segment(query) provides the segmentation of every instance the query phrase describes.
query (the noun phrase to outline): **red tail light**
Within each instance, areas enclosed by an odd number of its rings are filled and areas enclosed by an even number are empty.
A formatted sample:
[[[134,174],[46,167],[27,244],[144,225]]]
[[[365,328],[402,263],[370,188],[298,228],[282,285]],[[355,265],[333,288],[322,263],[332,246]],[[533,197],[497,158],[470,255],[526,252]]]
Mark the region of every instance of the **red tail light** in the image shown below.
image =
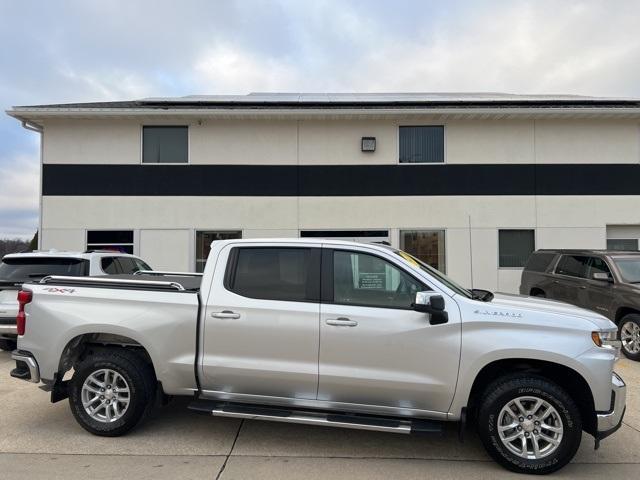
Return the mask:
[[[25,331],[26,323],[26,315],[24,309],[26,304],[30,303],[32,299],[32,292],[30,291],[22,290],[18,292],[17,301],[18,299],[19,308],[18,313],[16,318],[17,326],[17,331],[18,335],[24,335]]]

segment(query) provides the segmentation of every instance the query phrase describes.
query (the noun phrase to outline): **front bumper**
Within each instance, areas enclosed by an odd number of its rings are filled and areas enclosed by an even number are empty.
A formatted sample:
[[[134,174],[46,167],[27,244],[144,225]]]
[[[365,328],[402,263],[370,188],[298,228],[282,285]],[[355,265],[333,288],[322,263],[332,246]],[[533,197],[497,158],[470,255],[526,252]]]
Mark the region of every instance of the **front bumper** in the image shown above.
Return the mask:
[[[612,434],[620,428],[626,408],[626,385],[622,379],[614,372],[612,375],[612,404],[609,412],[601,412],[597,413],[597,431],[595,436],[598,441],[607,437]]]
[[[40,374],[37,362],[33,356],[28,352],[17,350],[12,351],[12,359],[16,361],[16,367],[9,373],[12,377],[35,383],[40,383]]]

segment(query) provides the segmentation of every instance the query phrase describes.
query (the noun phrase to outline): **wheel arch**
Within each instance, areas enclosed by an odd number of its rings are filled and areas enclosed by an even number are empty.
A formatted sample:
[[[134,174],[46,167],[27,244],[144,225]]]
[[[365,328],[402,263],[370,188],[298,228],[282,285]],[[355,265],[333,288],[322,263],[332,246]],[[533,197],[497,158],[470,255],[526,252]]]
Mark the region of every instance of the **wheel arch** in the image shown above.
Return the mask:
[[[583,422],[583,428],[587,433],[594,434],[597,429],[597,420],[593,394],[586,379],[578,372],[570,367],[557,363],[543,360],[523,358],[512,358],[492,361],[483,367],[476,376],[472,385],[467,402],[468,415],[473,418],[482,399],[483,394],[488,385],[500,377],[516,373],[529,373],[544,377],[565,389],[578,406]]]
[[[640,314],[640,309],[632,307],[624,306],[623,307],[619,307],[616,312],[614,319],[614,321],[618,326],[621,319],[630,314]]]

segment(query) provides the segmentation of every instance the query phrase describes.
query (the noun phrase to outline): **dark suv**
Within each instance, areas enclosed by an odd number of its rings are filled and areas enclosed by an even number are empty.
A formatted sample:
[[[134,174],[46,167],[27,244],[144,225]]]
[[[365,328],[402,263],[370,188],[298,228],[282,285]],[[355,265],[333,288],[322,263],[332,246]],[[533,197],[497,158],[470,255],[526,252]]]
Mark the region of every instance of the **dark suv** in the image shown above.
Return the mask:
[[[640,360],[640,252],[634,251],[578,250],[538,250],[531,255],[523,272],[520,287],[520,294],[548,298],[562,301],[598,312],[615,322],[618,326],[622,349],[627,357],[636,361]]]

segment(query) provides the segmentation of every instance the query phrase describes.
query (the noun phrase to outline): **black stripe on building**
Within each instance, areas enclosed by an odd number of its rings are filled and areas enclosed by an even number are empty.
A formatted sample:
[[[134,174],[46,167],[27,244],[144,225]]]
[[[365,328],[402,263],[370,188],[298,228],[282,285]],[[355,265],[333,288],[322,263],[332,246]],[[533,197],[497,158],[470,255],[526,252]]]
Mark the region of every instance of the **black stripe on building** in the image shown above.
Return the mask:
[[[524,164],[360,165],[297,166],[293,165],[102,165],[46,164],[43,166],[42,193],[46,196],[304,196],[434,196],[457,195],[640,195],[640,164]]]

